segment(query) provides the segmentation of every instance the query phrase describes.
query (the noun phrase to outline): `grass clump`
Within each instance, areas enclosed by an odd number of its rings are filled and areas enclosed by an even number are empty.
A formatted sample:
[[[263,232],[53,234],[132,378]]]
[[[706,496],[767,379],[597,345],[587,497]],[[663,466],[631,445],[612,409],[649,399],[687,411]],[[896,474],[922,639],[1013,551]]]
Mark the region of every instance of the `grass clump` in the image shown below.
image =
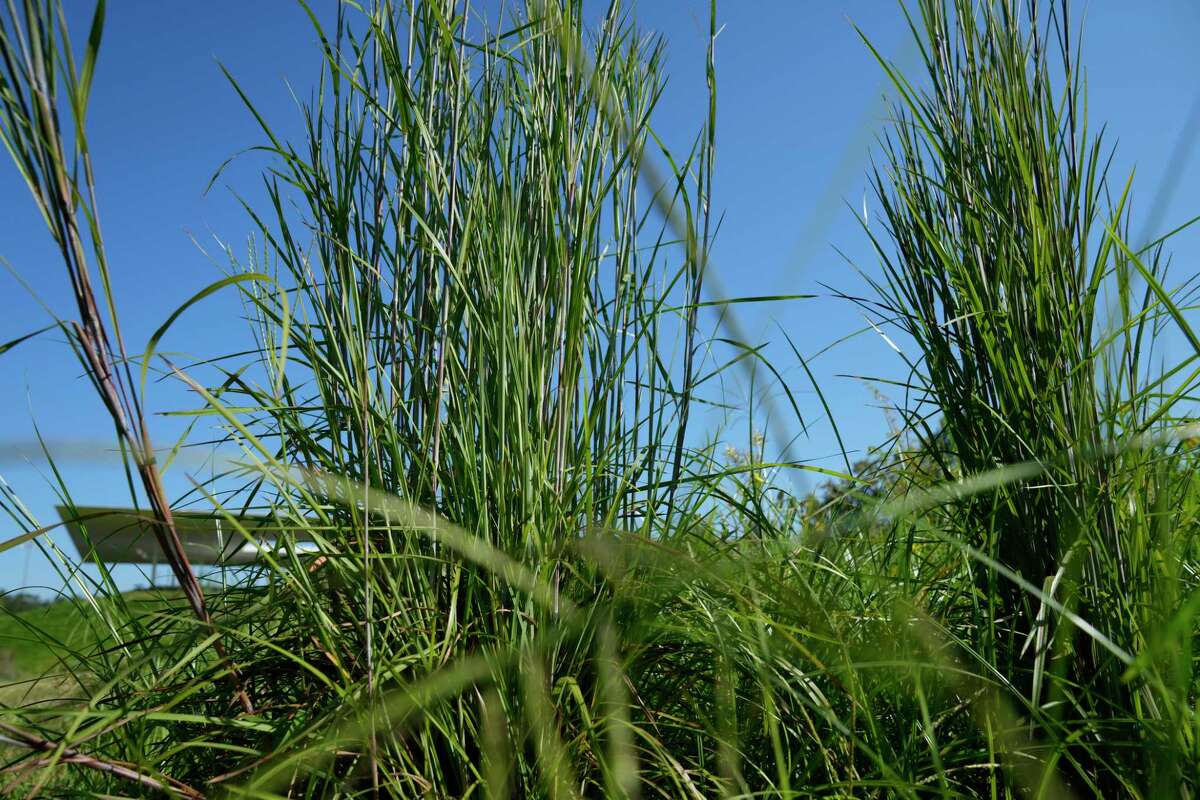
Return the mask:
[[[795,497],[773,476],[761,438],[723,463],[687,429],[707,371],[697,326],[710,232],[715,98],[692,152],[668,153],[651,128],[662,87],[662,42],[641,36],[618,3],[589,27],[581,3],[526,2],[490,29],[456,2],[415,0],[340,11],[331,30],[317,22],[324,77],[301,107],[303,136],[288,142],[243,98],[263,129],[265,204],[246,206],[256,234],[248,257],[226,248],[231,270],[171,315],[143,350],[140,379],[104,333],[88,270],[107,275],[86,156],[85,101],[102,29],[102,6],[77,70],[56,5],[9,10],[0,52],[8,61],[3,132],[64,253],[88,328],[61,324],[115,419],[135,491],[170,557],[173,511],[153,497],[165,466],[151,459],[138,390],[152,368],[193,389],[196,422],[218,420],[223,471],[174,504],[202,502],[243,536],[242,511],[267,512],[316,546],[288,539],[256,565],[203,585],[184,558],[171,562],[184,590],[142,602],[121,593],[106,571],[62,606],[97,631],[93,644],[53,650],[69,699],[5,700],[0,715],[9,792],[263,797],[1156,796],[1195,785],[1195,460],[1177,427],[1194,382],[1194,355],[1156,374],[1146,353],[1167,324],[1196,341],[1167,282],[1160,247],[1129,246],[1125,190],[1111,200],[1105,152],[1086,126],[1077,44],[1064,1],[1045,15],[1012,2],[917,2],[910,10],[926,73],[910,79],[886,64],[900,100],[874,179],[885,213],[877,307],[915,343],[912,404],[892,444],[819,495]],[[174,319],[215,290],[239,293],[255,347],[184,369],[154,354]],[[6,491],[0,503],[32,540],[46,530]]]
[[[951,531],[1022,580],[993,569],[976,573],[979,632],[971,638],[979,660],[1002,674],[1022,715],[1043,719],[1063,736],[1095,741],[1073,754],[1075,781],[1110,796],[1128,793],[1130,773],[1156,773],[1161,786],[1175,785],[1184,762],[1162,763],[1156,745],[1133,746],[1150,728],[1166,736],[1191,736],[1190,728],[1169,733],[1155,711],[1187,695],[1187,674],[1132,679],[1128,656],[1102,644],[1101,637],[1132,652],[1146,645],[1166,621],[1160,592],[1189,591],[1178,567],[1195,559],[1190,464],[1161,447],[1187,418],[1194,377],[1171,383],[1148,360],[1164,324],[1181,324],[1188,339],[1195,339],[1168,291],[1160,247],[1130,249],[1128,241],[1129,186],[1109,178],[1110,153],[1087,123],[1082,71],[1070,3],[1053,3],[1046,18],[1024,18],[1020,4],[918,3],[924,68],[920,88],[889,69],[900,97],[896,122],[883,145],[887,168],[874,176],[892,246],[878,242],[885,278],[878,287],[888,313],[916,343],[922,360],[912,365],[914,387],[922,398],[911,424],[924,452],[945,452],[942,469],[945,480],[1019,464],[1031,465],[1029,473],[959,507]],[[1047,609],[1059,601],[1096,625],[1096,636],[1069,625],[1050,626]],[[1194,368],[1195,351],[1169,371],[1178,374]],[[1153,568],[1144,559],[1153,550],[1164,556]]]

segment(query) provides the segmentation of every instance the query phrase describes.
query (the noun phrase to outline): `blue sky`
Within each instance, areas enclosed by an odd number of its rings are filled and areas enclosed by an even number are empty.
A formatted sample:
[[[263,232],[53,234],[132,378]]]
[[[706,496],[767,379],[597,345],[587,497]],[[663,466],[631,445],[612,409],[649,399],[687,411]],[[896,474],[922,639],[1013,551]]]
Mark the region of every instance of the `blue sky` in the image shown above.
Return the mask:
[[[202,193],[214,170],[229,156],[260,141],[259,131],[216,66],[224,63],[272,122],[288,133],[298,120],[287,86],[305,95],[319,72],[313,30],[299,6],[284,0],[208,0],[204,3],[119,0],[111,3],[89,120],[102,215],[126,336],[135,351],[177,305],[221,274],[214,235],[242,250],[251,227],[230,189],[255,197],[262,160],[239,158],[207,196]],[[717,49],[719,120],[715,206],[725,216],[711,259],[729,295],[824,293],[824,283],[854,294],[864,287],[839,250],[868,275],[877,269],[849,204],[861,212],[871,143],[886,121],[883,77],[852,26],[860,25],[882,51],[905,67],[914,56],[898,4],[889,0],[727,0],[720,4]],[[1092,123],[1107,122],[1110,141],[1118,144],[1116,174],[1137,168],[1136,198],[1143,212],[1154,204],[1198,89],[1200,12],[1190,0],[1094,0],[1076,5],[1085,15],[1085,51]],[[63,342],[47,335],[0,357],[0,472],[44,523],[55,517],[44,461],[31,443],[35,424],[63,457],[59,465],[79,503],[121,503],[126,499],[115,461],[95,455],[93,445],[111,446],[111,427]],[[814,425],[810,437],[794,444],[793,456],[824,460],[838,451],[818,402],[777,331],[782,326],[807,356],[864,326],[855,306],[825,296],[741,311],[754,337],[772,340],[777,362]],[[667,36],[669,82],[656,123],[668,143],[685,148],[699,128],[705,105],[703,69],[708,3],[702,0],[641,0],[636,12],[641,25]],[[894,352],[872,332],[839,345],[811,364],[851,450],[878,442],[888,429],[870,385],[842,374],[898,376],[901,366]],[[0,167],[0,255],[56,312],[72,315],[64,272],[15,172],[6,160]],[[183,318],[162,346],[199,357],[236,350],[246,335],[231,297],[218,298]],[[0,341],[7,341],[48,322],[38,303],[5,272],[0,274]],[[1170,167],[1177,186],[1159,227],[1162,231],[1200,211],[1200,154]],[[28,545],[0,554],[0,588],[61,583]],[[1177,274],[1192,274],[1200,238],[1189,232],[1174,242]],[[150,392],[150,407],[166,411],[188,401],[179,391],[160,386]],[[176,419],[155,419],[154,438],[161,446],[179,429]],[[85,1],[70,2],[76,33],[86,31]],[[331,14],[334,0],[311,0],[320,13]],[[0,521],[0,542],[18,532]]]

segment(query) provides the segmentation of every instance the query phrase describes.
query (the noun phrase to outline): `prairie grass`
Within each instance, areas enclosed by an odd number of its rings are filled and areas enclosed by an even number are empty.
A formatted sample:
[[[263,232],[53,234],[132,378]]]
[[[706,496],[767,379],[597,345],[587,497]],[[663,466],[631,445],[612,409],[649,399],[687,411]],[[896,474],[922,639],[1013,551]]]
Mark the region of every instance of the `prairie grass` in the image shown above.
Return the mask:
[[[1008,0],[919,0],[905,7],[924,58],[921,74],[903,75],[881,58],[898,100],[873,176],[887,228],[872,235],[883,269],[867,308],[916,342],[903,428],[875,459],[838,474],[825,493],[792,495],[760,441],[723,461],[697,427],[700,388],[722,370],[769,364],[732,322],[709,342],[698,317],[707,300],[717,105],[711,45],[706,66],[710,97],[691,152],[668,152],[652,128],[664,78],[662,41],[642,35],[619,2],[589,22],[580,2],[526,2],[488,28],[466,5],[438,0],[343,6],[332,29],[318,23],[324,78],[300,104],[305,133],[288,142],[243,98],[263,130],[265,204],[245,204],[254,233],[248,253],[227,246],[228,272],[175,311],[134,358],[124,354],[98,220],[83,123],[104,13],[78,43],[51,1],[8,8],[3,24],[0,131],[63,252],[83,323],[59,322],[115,421],[135,503],[145,505],[182,590],[131,598],[103,571],[65,601],[94,635],[85,647],[36,628],[72,698],[0,705],[6,794],[269,797],[1128,797],[1191,796],[1198,779],[1195,675],[1197,481],[1189,421],[1200,341],[1187,325],[1189,280],[1172,289],[1162,242],[1130,242],[1128,185],[1108,175],[1108,152],[1087,121],[1078,36],[1066,0],[1042,9]],[[173,541],[172,507],[202,504],[244,536],[243,513],[269,513],[317,546],[283,545],[256,564],[203,584]],[[176,319],[217,290],[239,294],[253,347],[182,368],[156,353]],[[149,374],[183,382],[197,399],[192,428],[165,459],[153,460],[141,391]],[[183,469],[193,448],[216,454],[225,468],[171,505],[161,500],[162,469]],[[75,564],[40,537],[46,530],[6,488],[0,502],[23,533],[72,577]],[[1197,351],[1165,367],[1150,354],[1168,327]],[[734,353],[713,367],[705,353]]]

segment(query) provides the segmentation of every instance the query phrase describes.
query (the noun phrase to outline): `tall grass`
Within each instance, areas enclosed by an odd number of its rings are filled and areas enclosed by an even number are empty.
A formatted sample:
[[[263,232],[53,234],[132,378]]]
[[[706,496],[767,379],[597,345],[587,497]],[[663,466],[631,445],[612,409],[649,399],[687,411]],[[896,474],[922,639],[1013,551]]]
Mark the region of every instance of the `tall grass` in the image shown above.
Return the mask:
[[[1087,122],[1078,37],[1067,2],[1052,3],[1045,18],[1015,2],[985,7],[955,1],[918,3],[924,73],[915,84],[889,68],[899,99],[896,122],[883,145],[886,167],[874,177],[893,247],[881,244],[886,311],[916,343],[921,359],[912,365],[915,387],[936,411],[936,422],[922,409],[913,423],[925,452],[945,451],[945,479],[1021,463],[1036,464],[1036,474],[973,500],[954,523],[973,546],[1023,579],[1019,582],[994,570],[980,570],[976,582],[981,629],[972,639],[981,660],[997,669],[1033,718],[1095,743],[1078,762],[1076,780],[1113,795],[1128,792],[1127,775],[1164,768],[1163,786],[1175,785],[1181,764],[1156,764],[1155,746],[1135,744],[1186,691],[1186,674],[1160,685],[1130,679],[1119,656],[1071,626],[1052,625],[1047,604],[1055,599],[1093,622],[1104,636],[1132,651],[1142,649],[1165,620],[1159,613],[1164,583],[1179,592],[1179,565],[1195,558],[1189,464],[1170,457],[1156,443],[1188,412],[1195,374],[1175,383],[1155,374],[1148,358],[1163,323],[1180,325],[1188,343],[1197,341],[1167,290],[1159,247],[1135,253],[1126,244],[1130,186],[1109,176],[1110,152]],[[1197,351],[1170,368],[1176,375],[1194,369]]]
[[[196,618],[212,627],[205,597],[178,536],[128,354],[114,303],[109,266],[101,232],[95,178],[83,124],[104,25],[104,3],[97,6],[78,68],[60,7],[27,3],[20,15],[10,3],[6,17],[0,20],[0,53],[4,58],[0,77],[0,136],[61,254],[78,315],[76,320],[55,319],[112,421],[123,459],[131,498],[149,505],[153,518],[152,531]],[[234,669],[229,676],[246,712],[254,711]],[[219,637],[212,644],[219,654],[224,650]]]
[[[263,130],[265,203],[245,205],[255,232],[248,256],[228,246],[229,271],[174,312],[142,351],[140,369],[160,371],[194,390],[196,429],[216,421],[225,471],[189,492],[244,536],[243,511],[265,512],[316,541],[312,550],[281,539],[254,569],[224,572],[197,615],[194,591],[129,602],[107,576],[79,602],[82,618],[99,629],[94,648],[53,642],[64,699],[3,702],[7,793],[280,797],[1147,796],[1190,792],[1197,780],[1192,641],[1196,612],[1194,459],[1179,430],[1197,374],[1194,355],[1155,373],[1148,353],[1168,324],[1190,341],[1183,290],[1170,290],[1160,246],[1128,245],[1125,185],[1109,186],[1106,151],[1087,129],[1077,36],[1064,1],[1046,12],[1011,2],[919,1],[910,9],[926,72],[904,77],[886,63],[900,100],[875,179],[888,229],[875,240],[885,269],[874,308],[915,342],[911,405],[892,449],[818,497],[792,497],[757,441],[723,462],[692,431],[706,375],[699,321],[713,198],[715,98],[689,154],[666,152],[651,127],[662,86],[663,42],[641,34],[617,2],[592,26],[579,3],[528,2],[488,28],[468,5],[442,0],[343,7],[330,29],[312,15],[324,65],[322,81],[300,105],[304,135],[289,142],[241,95]],[[93,25],[82,70],[67,61],[70,39],[57,4],[10,7],[0,52],[9,67],[3,130],[42,201],[41,163],[63,184],[54,213],[88,220],[100,254],[94,195],[62,153],[86,153],[84,113],[101,24]],[[175,320],[216,290],[239,293],[255,344],[248,353],[181,367],[155,355]],[[30,540],[45,530],[6,488],[0,502]],[[130,362],[103,350],[93,375]],[[86,270],[67,248],[70,275]],[[161,468],[134,456],[133,471]]]

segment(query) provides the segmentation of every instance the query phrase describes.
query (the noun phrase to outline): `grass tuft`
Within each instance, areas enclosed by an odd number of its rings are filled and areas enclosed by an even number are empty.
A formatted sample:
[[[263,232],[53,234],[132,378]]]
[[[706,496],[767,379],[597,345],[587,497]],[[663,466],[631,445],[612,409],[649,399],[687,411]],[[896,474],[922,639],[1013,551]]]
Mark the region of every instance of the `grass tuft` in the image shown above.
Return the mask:
[[[883,210],[883,230],[868,229],[883,270],[866,308],[917,352],[892,441],[809,496],[788,492],[760,434],[723,457],[697,433],[699,388],[727,369],[762,363],[777,381],[782,373],[730,323],[708,342],[698,320],[702,308],[771,298],[707,299],[717,104],[711,41],[705,65],[710,95],[693,149],[669,153],[653,129],[664,80],[664,41],[641,33],[619,2],[590,22],[580,1],[519,3],[492,20],[456,0],[401,0],[341,5],[330,28],[306,5],[320,44],[322,79],[298,105],[304,132],[287,141],[228,76],[262,133],[264,203],[244,203],[253,234],[246,254],[226,245],[229,270],[171,313],[134,363],[120,343],[86,147],[86,107],[105,16],[100,3],[77,66],[57,2],[0,12],[0,132],[62,249],[81,322],[59,321],[115,420],[134,498],[149,497],[160,542],[171,556],[172,508],[204,506],[236,535],[253,539],[244,513],[271,514],[285,532],[254,566],[220,569],[203,587],[184,559],[171,561],[182,589],[123,594],[105,570],[92,582],[2,482],[0,504],[22,533],[5,545],[34,540],[76,588],[46,609],[1,609],[0,652],[21,637],[21,676],[0,692],[0,792],[6,795],[238,797],[1127,797],[1191,796],[1198,782],[1193,637],[1200,608],[1196,544],[1200,489],[1189,417],[1200,349],[1165,368],[1153,348],[1163,335],[1200,342],[1187,325],[1188,283],[1172,288],[1163,247],[1129,241],[1130,187],[1109,177],[1110,152],[1087,120],[1079,35],[1066,0],[1045,7],[1008,0],[916,0],[905,7],[923,64],[907,76],[880,57],[897,101],[872,177]],[[181,367],[156,354],[180,315],[216,292],[237,293],[249,324],[247,351]],[[183,437],[163,464],[152,462],[140,390],[151,369],[184,383],[198,402],[189,432],[215,422],[219,438]],[[223,468],[171,504],[155,494],[185,448],[200,448]],[[704,354],[733,346],[729,361],[710,368]]]

